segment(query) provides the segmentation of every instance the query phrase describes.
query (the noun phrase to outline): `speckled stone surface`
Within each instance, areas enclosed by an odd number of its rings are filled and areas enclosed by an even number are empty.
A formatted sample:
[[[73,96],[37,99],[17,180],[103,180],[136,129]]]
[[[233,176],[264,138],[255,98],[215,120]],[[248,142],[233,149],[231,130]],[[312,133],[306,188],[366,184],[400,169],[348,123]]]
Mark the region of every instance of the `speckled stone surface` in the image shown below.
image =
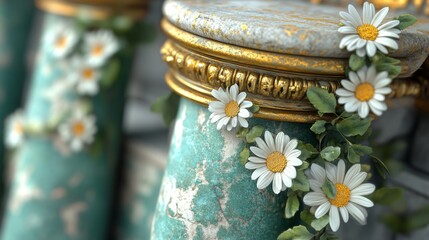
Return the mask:
[[[6,208],[2,223],[1,240],[18,240],[22,239],[41,240],[51,239],[60,240],[66,239],[93,240],[103,240],[107,238],[109,217],[112,210],[111,205],[120,141],[125,88],[131,66],[131,59],[120,58],[122,68],[116,81],[108,88],[104,88],[94,99],[93,105],[99,131],[104,133],[99,147],[92,148],[75,154],[62,153],[51,138],[40,136],[29,137],[19,150],[17,157]],[[41,47],[34,71],[25,113],[27,118],[33,121],[47,122],[50,117],[50,103],[44,96],[46,90],[56,81],[61,79],[68,68],[52,57],[49,53],[47,47]],[[43,34],[49,30],[52,25],[59,21],[67,21],[71,19],[55,15],[47,14],[42,29]]]
[[[170,148],[169,160],[163,181],[156,211],[152,231],[152,239],[276,239],[279,234],[294,224],[284,218],[285,193],[275,195],[271,189],[271,184],[267,189],[257,190],[256,181],[252,181],[250,177],[252,172],[239,164],[239,154],[244,144],[233,132],[219,131],[208,121],[210,113],[207,108],[182,98]],[[305,142],[313,139],[308,124],[268,121],[257,119],[252,119],[249,124],[254,125],[261,124],[274,133],[282,131],[294,138],[298,137]]]
[[[168,0],[164,6],[164,15],[171,22],[182,29],[203,37],[231,44],[255,49],[288,54],[334,58],[346,57],[350,54],[345,50],[341,50],[338,46],[343,35],[337,32],[338,24],[340,20],[339,11],[347,11],[347,7],[341,8],[326,6],[314,5],[297,1],[274,0],[254,1],[228,0]],[[392,52],[392,56],[403,57],[418,54],[428,55],[429,47],[429,19],[422,19],[418,23],[403,32],[399,41],[399,50]],[[391,14],[389,18],[397,15]]]

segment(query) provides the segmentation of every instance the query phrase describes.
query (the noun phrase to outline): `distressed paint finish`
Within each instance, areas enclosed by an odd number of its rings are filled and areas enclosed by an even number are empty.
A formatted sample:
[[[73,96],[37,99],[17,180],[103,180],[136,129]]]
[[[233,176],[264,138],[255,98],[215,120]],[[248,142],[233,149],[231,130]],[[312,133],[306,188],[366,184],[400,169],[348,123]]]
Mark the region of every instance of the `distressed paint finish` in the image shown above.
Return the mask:
[[[0,2],[0,127],[0,137],[3,141],[4,128],[3,128],[5,118],[18,108],[21,102],[24,81],[26,77],[26,69],[25,58],[30,31],[32,24],[34,8],[33,1],[25,0],[4,0]],[[0,171],[3,171],[4,148],[3,143],[0,146]]]
[[[152,239],[274,239],[283,231],[293,224],[284,218],[284,206],[286,197],[284,193],[277,196],[271,191],[271,185],[266,190],[257,190],[256,182],[250,179],[251,171],[244,168],[239,162],[239,154],[244,145],[232,132],[219,131],[208,120],[210,113],[207,108],[182,98],[170,148],[169,161],[163,181],[152,230]],[[250,121],[251,125],[261,124],[271,131],[276,133],[282,131],[294,138],[298,138],[305,141],[312,141],[309,125],[305,124],[270,121],[255,119]]]
[[[133,151],[132,147],[128,152],[129,156],[126,160],[124,172],[125,181],[121,189],[121,204],[118,210],[119,216],[117,224],[117,237],[114,239],[129,240],[135,240],[150,239],[150,232],[154,213],[161,184],[167,158],[167,152],[162,149],[157,149],[158,145],[145,145],[140,143],[135,145],[134,149],[139,149],[139,151]],[[162,151],[164,154],[160,154],[156,151]]]
[[[347,11],[346,7],[314,5],[297,1],[271,0],[242,2],[234,0],[184,0],[180,1],[170,0],[164,4],[164,15],[172,23],[180,28],[196,35],[226,43],[260,50],[297,55],[334,58],[346,58],[351,54],[338,47],[341,39],[344,35],[337,32],[340,20],[339,11]],[[417,54],[428,55],[429,37],[429,19],[421,18],[417,23],[403,32],[399,41],[399,49],[391,54],[396,57],[402,57]],[[398,14],[390,13],[387,18],[392,18]]]
[[[61,152],[51,139],[39,136],[33,136],[24,143],[17,156],[17,161],[6,211],[1,239],[5,240],[28,239],[36,240],[55,239],[76,239],[101,240],[106,239],[109,229],[108,225],[111,208],[112,192],[114,185],[122,122],[122,117],[125,87],[130,70],[131,58],[123,58],[121,62],[122,68],[120,74],[113,85],[108,88],[101,87],[101,92],[94,99],[94,109],[97,120],[97,125],[102,136],[98,146],[77,154]],[[49,117],[50,105],[43,95],[50,85],[61,78],[67,69],[63,62],[51,58],[46,49],[42,46],[40,50],[26,107],[26,116],[31,121],[46,122]],[[47,15],[43,29],[44,33],[57,21],[61,21],[66,18],[53,15]]]

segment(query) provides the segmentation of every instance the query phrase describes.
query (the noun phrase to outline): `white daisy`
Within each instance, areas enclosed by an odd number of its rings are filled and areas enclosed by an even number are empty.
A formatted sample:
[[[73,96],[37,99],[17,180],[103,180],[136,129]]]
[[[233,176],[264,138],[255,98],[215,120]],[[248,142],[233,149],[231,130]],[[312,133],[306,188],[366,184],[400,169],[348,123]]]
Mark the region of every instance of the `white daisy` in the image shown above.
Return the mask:
[[[119,42],[112,32],[108,30],[98,30],[98,31],[87,33],[84,38],[85,42],[85,47],[87,58],[88,63],[94,67],[99,67],[103,65],[109,57],[116,53],[119,49]]]
[[[74,114],[69,121],[59,126],[59,132],[61,137],[63,141],[68,142],[72,151],[77,152],[82,150],[85,144],[88,144],[93,142],[95,134],[97,130],[95,124],[95,117],[91,115],[87,115],[82,111],[78,110]]]
[[[292,186],[292,180],[296,178],[297,173],[295,167],[302,165],[303,162],[298,158],[301,154],[301,151],[297,149],[298,141],[294,139],[291,140],[289,136],[284,134],[283,132],[279,132],[274,139],[272,134],[268,131],[265,131],[265,141],[260,138],[256,139],[257,147],[253,146],[249,148],[255,156],[248,157],[249,162],[244,166],[248,169],[254,170],[251,177],[252,181],[258,179],[257,184],[257,189],[264,189],[272,182],[273,182],[272,186],[273,192],[277,194],[281,191],[283,191]]]
[[[49,31],[46,37],[46,42],[47,46],[54,57],[59,58],[63,58],[72,51],[73,48],[76,44],[79,39],[77,30],[70,24],[66,23],[60,23],[54,26],[53,26],[51,31]]]
[[[331,228],[334,232],[338,230],[340,225],[340,213],[344,222],[348,222],[349,214],[358,221],[362,225],[366,224],[367,211],[364,207],[373,207],[373,202],[364,196],[374,193],[375,187],[372,183],[363,183],[367,176],[367,172],[361,172],[361,164],[355,164],[345,173],[345,164],[343,160],[340,160],[336,166],[330,163],[326,163],[326,170],[316,164],[312,164],[309,179],[310,187],[313,192],[309,192],[304,196],[303,200],[306,205],[316,208],[315,213],[315,217],[318,219],[322,217],[329,212],[329,223]],[[325,182],[327,177],[336,186],[336,196],[332,199],[328,198],[323,192],[321,188]]]
[[[382,112],[387,110],[387,105],[384,103],[385,95],[390,94],[392,90],[389,86],[392,80],[388,77],[388,73],[384,71],[377,74],[375,66],[371,65],[369,68],[365,66],[356,72],[350,71],[349,74],[349,80],[342,80],[341,82],[342,88],[337,89],[335,93],[339,96],[338,103],[346,105],[344,107],[347,112],[357,112],[361,118],[367,117],[370,111],[379,117],[382,113]]]
[[[247,109],[253,106],[252,102],[245,100],[246,96],[246,92],[239,92],[238,84],[235,84],[225,91],[221,87],[217,90],[212,90],[212,96],[216,98],[219,101],[214,101],[209,103],[208,111],[212,112],[209,118],[212,124],[213,123],[217,122],[217,128],[219,131],[222,127],[227,126],[227,130],[230,131],[239,125],[245,128],[249,127],[246,118],[252,117],[252,113]]]
[[[399,39],[400,30],[395,28],[400,22],[399,20],[394,20],[381,24],[389,11],[388,6],[375,13],[375,8],[373,4],[365,2],[363,6],[363,18],[360,17],[356,9],[351,5],[348,6],[348,12],[340,12],[340,16],[344,19],[340,21],[346,26],[339,27],[338,32],[348,35],[341,40],[340,45],[340,49],[347,47],[348,51],[356,51],[357,55],[361,57],[367,55],[371,57],[375,55],[377,49],[383,53],[388,54],[387,47],[394,49],[398,49],[398,44],[394,39]]]
[[[89,64],[83,59],[78,57],[74,57],[71,61],[71,71],[69,71],[69,77],[71,81],[76,85],[77,92],[81,94],[94,95],[98,93],[99,87],[99,82],[101,75],[100,71],[96,68],[93,67]]]
[[[6,120],[6,127],[5,144],[7,147],[14,148],[20,146],[24,139],[24,119],[22,111],[16,111],[16,112],[10,115]]]

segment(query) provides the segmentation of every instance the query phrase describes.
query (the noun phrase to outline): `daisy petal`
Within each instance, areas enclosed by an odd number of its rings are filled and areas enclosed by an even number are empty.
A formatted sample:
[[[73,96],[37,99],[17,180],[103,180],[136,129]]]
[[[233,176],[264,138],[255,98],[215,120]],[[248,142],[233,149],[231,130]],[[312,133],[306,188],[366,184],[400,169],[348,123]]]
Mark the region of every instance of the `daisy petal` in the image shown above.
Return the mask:
[[[382,22],[386,16],[389,10],[389,8],[388,7],[384,7],[384,8],[377,12],[373,18],[370,24],[374,26],[374,27],[378,27]]]
[[[274,175],[272,172],[268,171],[264,173],[258,178],[257,184],[257,188],[260,189],[264,189],[273,181]]]
[[[358,204],[364,207],[370,207],[374,206],[373,202],[367,198],[362,196],[353,196],[352,194],[350,201],[354,203]]]
[[[263,166],[263,167],[255,169],[252,174],[251,177],[252,180],[255,180],[261,176],[261,175],[267,171],[269,170],[265,167],[267,166]]]
[[[309,206],[318,206],[323,204],[328,201],[323,193],[310,192],[306,194],[303,199],[304,203]]]
[[[370,183],[366,183],[362,184],[351,191],[352,195],[368,195],[374,192],[375,190],[375,185],[374,185]]]
[[[346,207],[351,216],[356,219],[360,224],[365,225],[366,223],[366,218],[363,212],[357,207],[353,203],[349,203]]]
[[[275,173],[274,176],[272,187],[274,193],[276,194],[280,193],[280,192],[282,188],[282,184],[283,186],[282,181],[281,174],[279,173]]]
[[[330,206],[331,206],[329,202],[328,201],[324,203],[318,207],[315,213],[315,217],[318,219],[322,217],[330,210]]]
[[[376,39],[376,43],[377,42],[383,45],[391,48],[396,50],[398,49],[398,45],[397,42],[389,38],[385,37],[380,37]]]
[[[340,160],[337,165],[336,180],[337,183],[343,183],[345,172],[345,164],[343,160]]]
[[[336,232],[339,228],[340,224],[340,220],[339,213],[337,207],[336,207],[332,205],[330,208],[329,215],[329,223],[331,228],[333,232]]]
[[[382,30],[390,30],[392,28],[397,27],[395,26],[399,25],[400,21],[398,20],[393,20],[388,22],[387,22],[382,25],[378,28],[380,32],[380,33],[384,31]],[[398,33],[395,31],[390,31],[393,33]]]
[[[347,223],[349,219],[349,215],[347,209],[345,207],[341,207],[340,206],[339,211],[342,217],[344,222]]]

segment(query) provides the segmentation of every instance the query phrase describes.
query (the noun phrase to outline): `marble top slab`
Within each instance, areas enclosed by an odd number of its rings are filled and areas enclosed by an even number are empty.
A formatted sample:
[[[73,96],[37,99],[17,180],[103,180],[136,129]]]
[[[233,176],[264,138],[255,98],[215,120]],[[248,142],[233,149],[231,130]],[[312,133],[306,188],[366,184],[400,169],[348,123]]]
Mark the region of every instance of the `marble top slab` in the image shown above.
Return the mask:
[[[315,5],[289,0],[182,0],[168,0],[164,5],[164,15],[171,23],[184,30],[206,38],[244,47],[273,52],[297,55],[336,58],[344,58],[350,55],[346,50],[339,49],[339,43],[343,35],[337,32],[340,20],[339,11],[347,11],[347,7],[341,8],[330,6]],[[418,23],[402,32],[399,42],[399,49],[390,55],[397,57],[407,57],[418,54],[429,54],[429,19],[420,19]],[[398,14],[389,13],[388,19]]]

